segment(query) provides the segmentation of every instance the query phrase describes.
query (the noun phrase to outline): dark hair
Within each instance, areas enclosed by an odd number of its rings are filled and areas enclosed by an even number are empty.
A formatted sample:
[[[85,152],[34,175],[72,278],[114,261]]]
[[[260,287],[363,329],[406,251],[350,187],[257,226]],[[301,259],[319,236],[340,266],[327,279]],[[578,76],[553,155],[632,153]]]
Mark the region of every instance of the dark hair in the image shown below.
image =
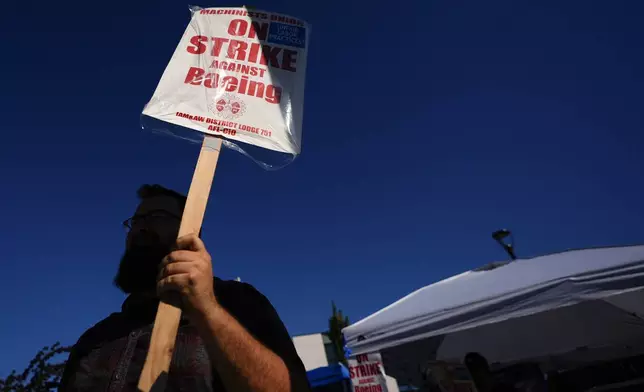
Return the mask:
[[[144,184],[138,189],[137,194],[140,200],[144,200],[148,198],[159,196],[167,196],[172,197],[178,200],[183,209],[184,208],[187,200],[186,196],[178,192],[162,186],[157,184]],[[198,236],[200,237],[202,236],[203,228],[199,231]]]
[[[181,204],[181,205],[185,206],[187,198],[186,196],[180,193],[157,184],[144,184],[137,190],[137,195],[140,200],[144,200],[148,198],[159,196],[167,196],[172,197],[178,200]]]

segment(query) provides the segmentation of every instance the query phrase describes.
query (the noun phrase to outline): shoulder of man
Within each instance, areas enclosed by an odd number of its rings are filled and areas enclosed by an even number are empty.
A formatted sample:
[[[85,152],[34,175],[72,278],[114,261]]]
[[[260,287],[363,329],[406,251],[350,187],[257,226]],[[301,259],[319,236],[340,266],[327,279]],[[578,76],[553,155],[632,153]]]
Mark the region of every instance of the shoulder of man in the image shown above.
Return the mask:
[[[111,313],[109,316],[98,322],[86,330],[79,338],[74,346],[77,350],[82,351],[86,349],[90,349],[95,346],[100,344],[101,342],[108,341],[121,335],[128,332],[121,331],[124,329],[124,324],[122,321],[123,313]]]
[[[252,285],[244,282],[234,281],[224,281],[215,277],[214,286],[215,296],[220,304],[245,327],[251,332],[256,335],[262,333],[277,333],[288,336],[286,329],[279,315],[267,297],[259,291]]]
[[[214,289],[218,302],[249,332],[256,338],[279,355],[278,351],[283,350],[291,351],[288,346],[293,345],[287,330],[277,312],[268,299],[250,284],[236,281],[225,281],[215,278]]]
[[[228,309],[240,306],[249,306],[253,307],[258,306],[272,306],[267,298],[251,284],[234,280],[223,280],[214,276],[214,289],[216,297],[224,307]]]
[[[59,391],[66,391],[69,383],[78,369],[79,364],[82,359],[91,353],[90,352],[116,336],[120,333],[123,327],[122,316],[120,313],[113,313],[90,327],[81,335],[73,345],[70,350],[60,382]]]

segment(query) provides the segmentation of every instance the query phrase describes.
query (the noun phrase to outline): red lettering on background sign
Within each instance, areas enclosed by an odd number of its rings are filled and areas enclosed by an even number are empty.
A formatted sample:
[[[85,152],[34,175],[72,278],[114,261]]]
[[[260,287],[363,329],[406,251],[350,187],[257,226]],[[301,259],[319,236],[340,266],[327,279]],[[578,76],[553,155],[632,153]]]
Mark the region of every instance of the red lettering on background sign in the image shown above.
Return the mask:
[[[360,364],[356,366],[350,366],[349,369],[351,378],[358,377],[366,377],[379,375],[381,372],[380,366],[380,362],[376,362],[374,363],[370,363]]]
[[[371,385],[367,386],[354,386],[354,392],[382,392],[382,388],[381,385]]]
[[[368,355],[364,354],[361,354],[356,357],[358,363],[367,362],[368,360]]]

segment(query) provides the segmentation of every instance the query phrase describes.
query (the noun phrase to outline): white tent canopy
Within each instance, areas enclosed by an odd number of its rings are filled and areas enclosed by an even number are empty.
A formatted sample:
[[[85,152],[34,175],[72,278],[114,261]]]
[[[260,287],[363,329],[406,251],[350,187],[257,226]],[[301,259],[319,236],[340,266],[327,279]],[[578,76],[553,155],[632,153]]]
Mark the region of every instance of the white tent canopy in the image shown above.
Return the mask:
[[[347,345],[353,354],[390,350],[402,346],[425,350],[431,345],[434,358],[460,361],[467,352],[477,351],[493,362],[505,362],[569,352],[581,347],[622,347],[638,341],[644,346],[644,246],[634,246],[576,250],[517,261],[488,270],[473,270],[424,287],[343,330]],[[426,351],[423,359],[432,359]]]

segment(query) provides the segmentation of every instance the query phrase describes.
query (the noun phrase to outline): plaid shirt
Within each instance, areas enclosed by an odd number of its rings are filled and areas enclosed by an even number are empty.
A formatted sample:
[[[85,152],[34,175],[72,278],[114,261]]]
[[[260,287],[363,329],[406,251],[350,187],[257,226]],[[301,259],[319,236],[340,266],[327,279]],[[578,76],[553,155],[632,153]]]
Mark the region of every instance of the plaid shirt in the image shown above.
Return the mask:
[[[158,302],[138,301],[131,295],[123,304],[122,311],[111,315],[91,328],[83,334],[72,350],[61,381],[59,392],[121,392],[138,391],[137,384],[147,353]],[[282,358],[289,370],[292,392],[305,392],[310,391],[304,367],[283,324],[268,299],[250,285],[233,281],[225,281],[215,278],[215,293],[221,305],[247,329],[255,338]],[[165,392],[221,392],[226,391],[216,370],[211,364],[204,344],[197,331],[186,319],[181,319]]]

